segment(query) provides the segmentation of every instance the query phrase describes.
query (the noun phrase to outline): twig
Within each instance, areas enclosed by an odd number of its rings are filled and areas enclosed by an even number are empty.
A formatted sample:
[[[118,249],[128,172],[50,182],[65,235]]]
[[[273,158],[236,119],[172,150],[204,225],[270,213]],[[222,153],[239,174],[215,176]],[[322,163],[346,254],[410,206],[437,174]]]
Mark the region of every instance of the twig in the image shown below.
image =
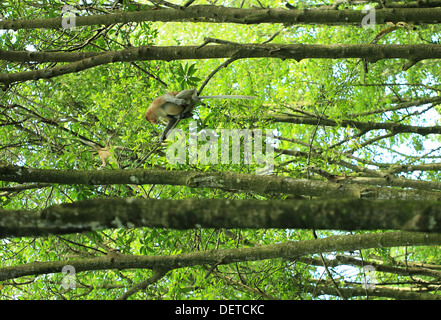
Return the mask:
[[[184,9],[183,8],[182,6],[171,3],[167,1],[161,0],[149,0],[154,4],[158,4],[175,9],[180,10]]]
[[[125,300],[137,292],[145,289],[145,288],[161,279],[166,274],[168,270],[166,269],[160,269],[158,270],[154,270],[153,275],[149,278],[146,280],[139,283],[134,286],[117,298],[117,300]]]
[[[168,86],[168,85],[156,76],[143,68],[139,66],[134,62],[131,62],[131,65],[135,66],[136,68],[145,73],[150,77],[157,81],[158,82],[162,85],[167,88]]]
[[[226,40],[218,39],[209,37],[205,37],[204,39],[204,43],[200,45],[200,46],[196,48],[199,49],[205,46],[210,43],[214,43],[228,45],[239,45],[239,43]]]
[[[334,286],[338,294],[342,299],[347,300],[345,296],[342,294],[329,269],[324,258],[322,253],[320,253],[320,257],[324,267]],[[313,236],[316,240],[318,238],[315,230],[312,230],[313,234]]]
[[[262,42],[262,44],[265,44],[270,42],[283,31],[284,28],[281,29],[273,34],[269,39]]]
[[[221,69],[226,67],[233,62],[239,59],[239,57],[235,55],[232,55],[234,56],[230,58],[223,63],[210,73],[204,81],[198,90],[198,95],[200,95],[204,88],[215,74]]]
[[[163,141],[159,141],[155,147],[145,156],[141,159],[139,163],[135,166],[135,169],[138,169],[150,156],[152,154],[161,146],[162,142]]]
[[[189,0],[185,2],[183,6],[185,8],[189,7],[195,0]]]

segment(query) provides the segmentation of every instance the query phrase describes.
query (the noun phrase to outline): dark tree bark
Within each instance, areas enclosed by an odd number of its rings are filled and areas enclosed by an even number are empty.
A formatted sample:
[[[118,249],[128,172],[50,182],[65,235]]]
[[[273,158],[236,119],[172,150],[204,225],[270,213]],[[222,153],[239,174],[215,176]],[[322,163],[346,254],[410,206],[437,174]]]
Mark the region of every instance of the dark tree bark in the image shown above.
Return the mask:
[[[254,8],[246,9],[234,8],[211,5],[197,5],[184,8],[156,8],[152,6],[150,10],[100,15],[93,15],[84,17],[76,16],[76,26],[107,25],[118,23],[123,23],[149,21],[157,21],[168,22],[172,21],[193,22],[250,24],[271,23],[277,23],[289,25],[304,24],[345,25],[361,25],[363,18],[368,14],[358,10],[347,9],[341,10],[289,10],[281,8],[268,9]],[[384,8],[375,10],[376,22],[378,24],[403,22],[425,24],[440,24],[441,8]],[[63,27],[61,18],[55,18],[28,20],[6,20],[0,21],[0,29],[8,29],[12,30],[41,28],[48,29],[58,29]]]
[[[362,230],[388,229],[433,232],[441,232],[441,209],[438,201],[410,201],[345,199],[341,200],[269,200],[265,201],[255,200],[234,200],[216,199],[162,200],[122,199],[95,199],[78,202],[54,205],[39,211],[13,210],[0,210],[0,238],[28,236],[40,236],[91,231],[114,228],[155,227],[180,229],[203,228],[272,228]]]

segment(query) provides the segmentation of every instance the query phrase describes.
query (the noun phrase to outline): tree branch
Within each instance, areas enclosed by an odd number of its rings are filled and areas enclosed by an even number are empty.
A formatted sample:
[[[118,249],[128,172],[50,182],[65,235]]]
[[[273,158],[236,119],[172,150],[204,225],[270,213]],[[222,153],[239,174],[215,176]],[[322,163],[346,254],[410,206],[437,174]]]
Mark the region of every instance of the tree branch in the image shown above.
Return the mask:
[[[337,251],[352,251],[379,247],[418,246],[441,245],[441,235],[435,233],[431,234],[408,232],[389,232],[385,233],[377,233],[356,235],[332,236],[326,238],[301,241],[293,241],[245,248],[223,249],[203,251],[165,256],[117,254],[85,259],[78,259],[49,262],[34,262],[17,266],[4,267],[0,268],[0,282],[25,276],[61,272],[64,266],[69,265],[74,267],[76,273],[85,271],[115,269],[132,269],[170,270],[201,265],[212,265],[221,261],[222,265],[243,261],[258,261],[279,258],[292,260],[302,256]]]
[[[363,45],[341,44],[337,45],[271,44],[236,44],[232,45],[209,45],[199,48],[199,46],[172,46],[168,47],[152,46],[145,46],[126,49],[114,52],[82,52],[74,53],[70,52],[56,53],[50,53],[0,50],[0,60],[23,62],[71,62],[70,64],[44,69],[15,73],[0,74],[0,82],[7,86],[13,82],[43,79],[47,79],[65,74],[77,72],[101,65],[119,62],[131,62],[139,60],[161,60],[166,61],[196,59],[213,59],[234,57],[239,59],[248,58],[272,58],[301,60],[311,58],[326,58],[331,59],[360,58],[375,62],[382,59],[408,59],[412,60],[441,59],[441,45],[430,44],[404,45],[377,45],[369,44]]]
[[[256,200],[205,199],[175,200],[110,199],[95,199],[84,201],[54,205],[44,209],[35,211],[21,210],[0,210],[0,238],[32,236],[44,236],[52,234],[62,234],[95,231],[104,229],[146,227],[182,229],[203,228],[272,228],[358,230],[369,230],[386,229],[432,232],[441,232],[441,212],[438,201],[374,200],[347,199],[335,200],[268,200],[264,201]]]
[[[349,185],[354,178],[339,183],[325,182],[317,180],[296,179],[280,176],[241,174],[226,172],[193,172],[189,171],[156,169],[152,170],[137,169],[133,170],[70,170],[34,169],[16,166],[0,166],[0,181],[5,181],[21,183],[38,183],[76,184],[91,185],[131,184],[140,185],[148,184],[163,185],[178,185],[193,188],[203,188],[233,190],[240,192],[251,192],[262,195],[273,194],[292,194],[297,196],[301,195],[324,198],[337,198],[392,199],[417,199],[436,200],[440,198],[440,193],[435,191],[413,190],[402,190],[387,188],[370,187],[355,185]],[[383,174],[382,178],[378,178],[386,186],[392,178]],[[441,190],[441,182],[428,182],[433,187]],[[417,180],[412,186],[418,189],[418,185],[426,182]],[[406,183],[406,178],[399,183]],[[381,176],[381,171],[376,176]],[[410,186],[408,181],[406,188]]]
[[[308,24],[337,25],[345,24],[361,26],[362,20],[367,15],[360,10],[345,9],[339,10],[291,10],[279,8],[250,8],[246,9],[209,5],[195,5],[184,8],[179,6],[172,8],[149,8],[149,10],[85,16],[77,16],[75,20],[76,27],[96,25],[108,26],[112,24],[121,23],[153,21],[172,22],[170,21],[217,23],[255,24],[266,23],[278,23],[288,25]],[[440,24],[441,8],[434,8],[420,8],[416,10],[397,8],[384,8],[375,11],[376,23],[381,24],[388,22],[396,23],[401,22],[413,23],[417,21],[421,24]],[[33,29],[41,28],[46,29],[62,29],[62,18],[55,18],[28,20],[6,20],[0,21],[0,29],[6,30]],[[160,4],[165,4],[166,1],[155,0]],[[169,6],[173,5],[167,2]]]

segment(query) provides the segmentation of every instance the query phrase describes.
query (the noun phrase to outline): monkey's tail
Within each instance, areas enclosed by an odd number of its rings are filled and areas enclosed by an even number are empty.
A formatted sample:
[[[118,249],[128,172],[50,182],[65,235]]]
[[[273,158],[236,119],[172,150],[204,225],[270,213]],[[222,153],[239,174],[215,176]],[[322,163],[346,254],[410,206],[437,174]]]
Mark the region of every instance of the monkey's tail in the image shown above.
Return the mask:
[[[236,95],[220,95],[218,96],[199,96],[198,99],[246,99],[251,100],[257,98],[252,96]]]

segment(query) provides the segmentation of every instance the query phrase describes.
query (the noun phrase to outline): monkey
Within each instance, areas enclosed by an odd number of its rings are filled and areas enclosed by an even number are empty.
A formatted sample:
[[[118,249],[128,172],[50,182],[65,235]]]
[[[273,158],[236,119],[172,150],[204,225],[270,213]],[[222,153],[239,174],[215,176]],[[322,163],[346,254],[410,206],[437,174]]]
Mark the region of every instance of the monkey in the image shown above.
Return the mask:
[[[103,147],[99,144],[88,139],[84,137],[83,138],[79,137],[79,141],[85,145],[92,148],[91,152],[97,152],[98,156],[100,159],[102,163],[98,170],[100,170],[104,169],[107,165],[108,164],[106,160],[113,155],[113,159],[119,169],[120,165],[115,154],[114,153],[111,149],[109,145],[109,138],[108,141],[104,141],[105,147]],[[125,149],[124,147],[118,146],[113,146],[112,150],[113,149]]]
[[[250,100],[256,98],[251,96],[237,95],[200,96],[197,95],[196,89],[189,89],[178,92],[169,92],[155,99],[148,108],[145,114],[145,119],[153,124],[158,124],[158,119],[161,118],[165,119],[167,123],[166,127],[160,138],[160,141],[164,141],[168,133],[174,126],[178,120],[184,119],[193,116],[190,111],[195,103],[203,99],[246,99]]]
[[[106,161],[111,155],[108,144],[106,142],[105,145],[106,145],[104,148],[98,144],[92,141],[79,138],[78,138],[80,142],[81,142],[85,145],[93,148],[94,149],[89,151],[95,151],[99,154],[98,155],[102,162],[102,164],[99,168],[98,170],[100,170],[106,167],[107,163]]]

